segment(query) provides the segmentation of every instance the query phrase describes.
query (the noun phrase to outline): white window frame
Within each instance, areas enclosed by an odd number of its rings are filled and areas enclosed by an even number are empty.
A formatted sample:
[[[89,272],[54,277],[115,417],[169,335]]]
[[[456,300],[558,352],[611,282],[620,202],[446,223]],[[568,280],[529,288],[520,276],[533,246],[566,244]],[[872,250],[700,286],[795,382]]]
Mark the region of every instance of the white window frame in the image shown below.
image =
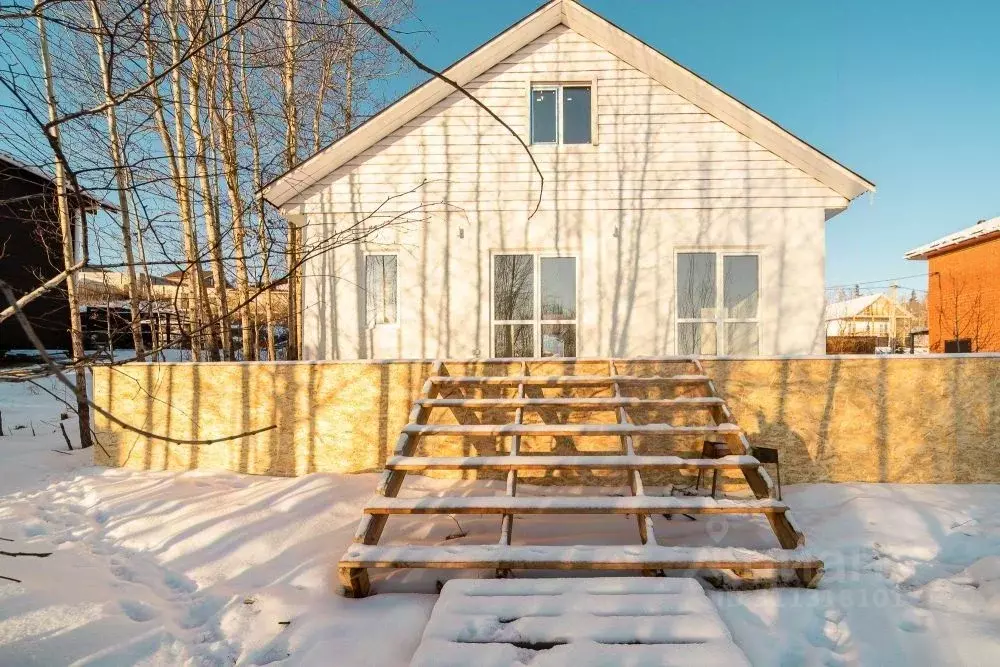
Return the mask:
[[[399,328],[401,303],[400,298],[400,288],[399,284],[400,268],[399,253],[394,251],[366,250],[362,254],[362,269],[363,281],[361,289],[364,300],[364,306],[365,328],[370,331],[376,329],[389,328]],[[369,325],[368,301],[367,293],[368,289],[367,280],[367,262],[369,257],[385,257],[390,256],[395,257],[396,261],[396,283],[395,288],[396,306],[395,321],[390,323],[376,323],[373,325]]]
[[[578,254],[550,251],[524,250],[504,250],[491,251],[489,264],[490,276],[489,285],[490,319],[489,336],[491,357],[497,358],[495,329],[496,325],[533,325],[533,358],[542,358],[542,325],[573,325],[575,329],[576,349],[576,357],[544,357],[557,359],[579,357],[580,348],[579,328],[580,308],[580,260]],[[497,256],[515,256],[517,255],[533,257],[533,320],[497,320],[495,310],[495,260]],[[541,259],[561,258],[574,260],[575,291],[574,296],[574,309],[575,317],[571,319],[554,320],[541,318]]]
[[[596,78],[587,80],[543,81],[533,81],[528,83],[528,117],[527,121],[529,145],[542,147],[547,146],[558,146],[577,147],[594,146],[598,144],[598,100],[597,96],[598,90]],[[591,107],[590,111],[591,139],[589,143],[581,143],[567,144],[563,142],[563,90],[567,87],[589,87],[591,92]],[[533,94],[538,91],[556,91],[556,142],[535,142],[533,136],[533,124],[532,120],[533,104]]]
[[[763,255],[760,250],[752,249],[688,248],[676,249],[674,255],[674,299],[675,307],[674,344],[675,354],[680,354],[680,325],[687,323],[714,323],[716,328],[716,355],[709,356],[727,356],[730,352],[725,347],[725,332],[726,324],[735,323],[752,323],[757,325],[757,349],[754,355],[760,356],[762,329],[761,313],[764,305],[763,272]],[[679,283],[678,276],[679,254],[714,254],[716,258],[715,265],[716,295],[715,311],[716,315],[714,319],[700,318],[680,318],[679,313],[679,302],[678,293]],[[724,258],[728,256],[753,256],[757,257],[758,289],[757,314],[755,318],[733,318],[725,316],[724,297]]]

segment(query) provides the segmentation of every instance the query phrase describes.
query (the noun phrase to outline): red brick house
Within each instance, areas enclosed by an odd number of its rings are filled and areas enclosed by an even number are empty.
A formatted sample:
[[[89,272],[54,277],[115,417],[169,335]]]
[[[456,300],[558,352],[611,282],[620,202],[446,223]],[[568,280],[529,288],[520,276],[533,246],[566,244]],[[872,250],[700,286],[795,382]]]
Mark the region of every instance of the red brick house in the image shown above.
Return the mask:
[[[905,259],[928,260],[928,312],[930,352],[1000,352],[1000,217],[989,219],[910,251],[905,255]]]

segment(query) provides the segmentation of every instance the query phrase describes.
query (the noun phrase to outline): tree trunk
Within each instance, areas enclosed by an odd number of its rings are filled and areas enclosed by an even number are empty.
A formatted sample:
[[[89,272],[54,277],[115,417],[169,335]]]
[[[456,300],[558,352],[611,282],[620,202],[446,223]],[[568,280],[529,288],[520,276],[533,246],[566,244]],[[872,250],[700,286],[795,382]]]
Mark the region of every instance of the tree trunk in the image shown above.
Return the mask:
[[[234,259],[236,270],[236,280],[237,300],[240,305],[241,345],[244,360],[256,359],[256,350],[251,332],[251,319],[250,315],[248,271],[245,254],[246,250],[244,221],[245,209],[240,190],[238,151],[236,145],[234,74],[230,52],[232,40],[228,34],[221,43],[222,65],[222,86],[223,108],[221,112],[213,102],[214,112],[222,132],[217,133],[222,155],[224,175],[231,207],[231,217],[233,229]],[[223,3],[220,8],[221,34],[229,30],[229,3]]]
[[[255,192],[260,192],[263,185],[262,163],[259,138],[256,128],[256,116],[250,93],[245,32],[241,32],[240,41],[241,95],[252,155],[252,184]],[[262,270],[261,281],[263,285],[270,286],[272,280],[270,270],[271,249],[272,245],[267,233],[266,205],[262,197],[256,197],[256,204],[258,219],[257,235],[262,255]],[[267,352],[269,361],[276,361],[276,351],[274,331],[273,302],[274,290],[270,290],[263,295],[265,299],[264,306]]]
[[[286,167],[291,170],[298,162],[298,113],[295,94],[298,0],[286,0],[286,13],[284,25],[284,65],[282,78],[283,86],[283,108],[286,125]],[[286,258],[288,269],[287,285],[288,289],[288,336],[287,359],[298,359],[300,354],[299,320],[301,311],[299,283],[300,272],[297,266],[298,258],[299,237],[298,230],[293,222],[289,221],[288,226]]]
[[[207,160],[208,140],[203,130],[201,117],[202,91],[202,83],[212,84],[204,78],[205,55],[203,53],[193,57],[191,70],[187,78],[188,86],[188,114],[195,145],[194,150],[195,167],[202,194],[202,213],[204,217],[211,269],[214,287],[218,302],[219,314],[217,320],[213,319],[219,326],[219,344],[222,354],[227,358],[232,358],[231,330],[227,299],[227,284],[222,257],[221,236],[211,178],[209,173]],[[193,21],[198,8],[193,0],[189,0],[188,7]],[[194,32],[189,28],[191,35],[191,46],[195,47]],[[203,26],[203,30],[207,31],[210,24],[206,22]],[[212,97],[207,92],[204,97],[207,102]],[[213,360],[220,350],[212,350]],[[207,34],[203,40],[211,38]]]
[[[201,270],[197,233],[189,186],[187,163],[186,130],[184,123],[184,96],[179,66],[171,74],[171,91],[173,98],[174,129],[176,142],[167,133],[163,135],[164,147],[172,156],[171,162],[182,225],[187,271],[191,272],[186,289],[188,299],[190,343],[193,359],[201,359],[203,329],[209,301]],[[177,12],[176,0],[167,0],[167,20],[169,28],[173,63],[179,63],[181,42]],[[147,41],[148,69],[153,72],[154,56],[150,36]],[[163,127],[163,133],[166,127],[161,104],[157,120]],[[154,91],[154,99],[159,99],[158,91]]]
[[[57,206],[62,242],[63,265],[69,273],[66,280],[66,287],[70,319],[70,328],[73,360],[76,365],[75,386],[80,444],[83,449],[93,445],[90,427],[90,409],[87,396],[86,369],[81,365],[84,355],[82,324],[80,314],[75,271],[71,270],[77,264],[73,231],[71,205],[66,190],[67,166],[60,155],[56,154],[55,183]],[[54,122],[59,118],[47,41],[46,22],[40,0],[35,0],[42,72],[45,82],[45,90],[49,121]],[[86,257],[86,248],[84,203],[79,192],[74,192],[74,203],[80,207],[81,224],[77,235],[83,249],[82,256]],[[60,145],[59,125],[54,125],[48,130],[50,139],[55,145]]]
[[[141,309],[136,276],[134,255],[132,245],[132,230],[130,209],[128,195],[128,174],[124,159],[123,147],[117,126],[117,113],[113,101],[111,71],[112,63],[108,62],[105,51],[104,38],[106,28],[96,0],[90,0],[91,11],[94,28],[93,36],[100,65],[105,100],[108,105],[106,113],[109,137],[109,148],[115,172],[125,262],[128,281],[127,288],[129,297],[131,321],[130,325],[136,358],[141,360],[145,357],[141,323]]]

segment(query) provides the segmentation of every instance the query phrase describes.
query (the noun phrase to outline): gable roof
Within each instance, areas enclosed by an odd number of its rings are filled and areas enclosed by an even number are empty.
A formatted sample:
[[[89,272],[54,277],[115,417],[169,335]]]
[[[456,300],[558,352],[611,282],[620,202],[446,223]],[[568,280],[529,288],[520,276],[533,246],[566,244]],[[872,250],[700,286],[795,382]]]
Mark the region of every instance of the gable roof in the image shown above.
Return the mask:
[[[1000,237],[1000,216],[990,219],[982,220],[971,226],[949,235],[943,237],[907,252],[904,256],[905,259],[916,260],[924,260],[948,250],[953,250],[982,241],[987,240],[992,237]]]
[[[832,303],[826,306],[824,319],[827,321],[852,318],[858,316],[877,301],[882,300],[892,303],[886,295],[880,292],[856,297],[843,301]],[[912,313],[897,303],[895,305],[900,317],[913,317]]]
[[[442,72],[463,86],[561,23],[601,47],[816,179],[848,200],[875,189],[874,184],[789,132],[770,119],[754,110],[596,13],[571,0],[551,0]],[[445,81],[433,77],[344,136],[264,186],[261,195],[276,206],[281,206],[357,155],[456,91]]]
[[[54,186],[55,181],[54,177],[35,167],[4,153],[0,153],[0,176],[9,176],[9,169],[17,170],[27,175],[39,185]],[[88,204],[87,211],[94,212],[99,208],[113,212],[119,212],[118,208],[111,204],[82,191],[82,200]]]

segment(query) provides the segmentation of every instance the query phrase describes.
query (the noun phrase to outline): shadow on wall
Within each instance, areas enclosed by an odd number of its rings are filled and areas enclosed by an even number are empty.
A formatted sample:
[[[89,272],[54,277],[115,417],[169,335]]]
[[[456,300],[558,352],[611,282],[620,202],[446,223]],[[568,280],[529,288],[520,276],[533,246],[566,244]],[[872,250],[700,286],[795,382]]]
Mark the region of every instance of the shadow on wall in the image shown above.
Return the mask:
[[[431,368],[430,362],[397,362],[152,364],[94,368],[95,401],[140,428],[178,438],[214,439],[273,426],[253,436],[194,446],[147,439],[95,417],[96,433],[111,455],[95,451],[96,463],[154,470],[212,469],[285,476],[322,472],[357,472],[381,470],[408,418],[411,406]],[[707,359],[703,362],[753,444],[779,448],[784,482],[1000,483],[1000,356],[899,358]],[[424,442],[422,454],[467,455],[507,453],[492,440],[443,438]],[[564,438],[533,442],[525,438],[524,451],[565,454],[591,451]],[[535,362],[537,373],[594,372],[585,362]],[[672,374],[665,362],[635,361],[618,371],[644,375]],[[508,365],[446,363],[452,374],[510,372]],[[474,423],[466,412],[442,411],[435,421]],[[576,417],[556,412],[534,414],[531,419],[554,423]],[[635,414],[638,423],[673,422],[675,416]],[[658,454],[663,443],[641,438],[636,446]],[[568,476],[549,479],[553,483],[571,483]],[[510,416],[488,416],[501,424]]]

